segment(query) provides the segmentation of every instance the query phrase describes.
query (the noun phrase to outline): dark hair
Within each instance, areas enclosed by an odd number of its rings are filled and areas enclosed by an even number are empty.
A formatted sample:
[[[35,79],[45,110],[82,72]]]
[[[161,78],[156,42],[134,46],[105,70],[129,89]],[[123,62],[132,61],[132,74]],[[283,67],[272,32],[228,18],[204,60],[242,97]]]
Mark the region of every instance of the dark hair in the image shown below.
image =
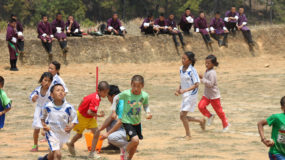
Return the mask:
[[[285,107],[285,96],[283,96],[280,101],[280,105],[283,107]]]
[[[100,83],[99,81],[98,90],[101,91],[110,89],[110,87],[108,83],[109,82],[104,81],[101,81]]]
[[[220,14],[220,11],[217,11],[216,14]]]
[[[203,13],[205,12],[201,10],[200,12],[199,10],[199,14]]]
[[[49,17],[45,14],[42,14],[42,19],[45,17]]]
[[[154,15],[150,14],[146,17],[149,18],[154,17],[152,16]]]
[[[52,81],[53,81],[53,77],[51,73],[47,72],[44,72],[41,76],[41,77],[39,81],[40,84],[46,76],[48,78]]]
[[[17,22],[16,19],[12,18],[9,20],[9,23],[12,23]]]
[[[219,64],[217,60],[216,56],[212,55],[210,55],[206,57],[206,61],[208,59],[212,60],[211,61],[214,65],[215,66],[217,67]]]
[[[11,14],[10,18],[13,19],[11,18],[16,17],[16,15],[15,14]]]
[[[59,71],[61,67],[61,64],[60,63],[56,61],[52,61],[51,64],[53,64],[58,72],[57,74],[60,75]]]
[[[164,14],[163,13],[160,13],[159,17],[160,16],[164,17]]]
[[[134,75],[131,80],[131,83],[134,83],[132,82],[137,81],[143,84],[144,86],[144,77],[140,75]]]
[[[119,87],[115,85],[110,85],[110,89],[108,94],[109,96],[118,95],[120,92]]]
[[[54,93],[53,92],[55,88],[55,87],[60,86],[64,88],[64,90],[65,90],[64,86],[62,84],[58,83],[58,84],[53,85],[50,90],[50,93]]]
[[[240,6],[239,9],[242,8],[244,9],[244,6]]]
[[[186,12],[186,10],[190,10],[190,8],[188,6],[185,10]]]
[[[1,75],[0,77],[0,83],[2,86],[3,88],[5,80],[4,79]]]
[[[112,16],[117,15],[118,15],[117,11],[116,13],[115,11]]]
[[[57,14],[56,12],[56,17],[59,15],[63,15],[59,12]]]
[[[185,52],[185,54],[192,63],[192,66],[194,66],[196,62],[195,54],[192,52]]]

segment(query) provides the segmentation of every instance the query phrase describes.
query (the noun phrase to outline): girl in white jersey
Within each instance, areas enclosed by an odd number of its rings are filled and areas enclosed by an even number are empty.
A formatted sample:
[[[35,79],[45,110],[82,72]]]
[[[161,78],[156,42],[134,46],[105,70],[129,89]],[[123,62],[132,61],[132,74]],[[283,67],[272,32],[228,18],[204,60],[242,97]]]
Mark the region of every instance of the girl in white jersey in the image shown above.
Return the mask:
[[[46,104],[42,112],[41,120],[42,122],[43,128],[46,132],[46,137],[48,142],[49,148],[49,154],[39,158],[39,160],[61,160],[61,153],[60,151],[64,143],[65,144],[69,140],[70,132],[78,122],[77,115],[77,114],[73,106],[66,102],[65,97],[65,91],[63,85],[59,84],[55,84],[50,90],[53,101]]]
[[[197,104],[198,88],[200,81],[199,77],[195,68],[194,69],[195,61],[196,61],[194,53],[190,52],[185,52],[185,53],[182,57],[182,62],[183,66],[181,66],[180,71],[181,84],[179,86],[175,94],[177,96],[181,94],[182,96],[182,101],[180,114],[180,118],[184,126],[186,133],[185,139],[190,141],[191,137],[189,126],[189,121],[200,123],[202,130],[205,130],[205,124],[206,120],[204,119],[198,119],[193,117],[187,116],[188,111],[189,112],[194,112],[195,109]]]
[[[64,88],[66,93],[68,93],[68,89],[65,84],[61,77],[58,75],[60,75],[59,73],[61,66],[61,64],[59,62],[55,61],[54,61],[49,65],[48,72],[50,72],[53,76],[53,80],[50,86],[50,88],[56,84],[62,84]]]
[[[31,150],[31,152],[37,152],[38,150],[38,141],[40,129],[43,128],[41,122],[40,118],[44,105],[50,101],[50,97],[49,90],[50,85],[53,79],[52,73],[46,72],[44,73],[43,73],[39,81],[39,83],[42,85],[38,87],[31,93],[30,98],[30,99],[33,103],[37,103],[35,108],[33,124],[32,125],[34,129],[33,137],[34,139],[34,144]]]

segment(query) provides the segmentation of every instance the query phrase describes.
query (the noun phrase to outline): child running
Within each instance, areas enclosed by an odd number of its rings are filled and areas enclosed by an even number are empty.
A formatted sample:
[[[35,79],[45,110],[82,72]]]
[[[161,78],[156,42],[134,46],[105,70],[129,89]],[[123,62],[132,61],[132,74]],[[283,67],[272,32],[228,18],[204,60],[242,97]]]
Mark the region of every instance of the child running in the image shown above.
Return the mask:
[[[213,55],[208,55],[205,60],[205,64],[207,69],[203,77],[200,73],[199,77],[201,78],[201,82],[206,85],[205,86],[204,95],[198,105],[200,111],[204,116],[208,117],[208,125],[212,125],[215,115],[210,113],[206,108],[210,103],[222,121],[223,127],[223,132],[227,132],[229,129],[230,124],[229,124],[222,107],[220,101],[220,94],[217,83],[217,77],[216,72],[213,67],[217,67],[219,64],[216,57]]]
[[[124,106],[122,119],[118,119],[118,123],[122,123],[126,131],[127,137],[127,139],[129,142],[127,146],[126,145],[125,160],[131,160],[136,152],[137,148],[139,144],[139,140],[143,140],[141,121],[141,114],[142,106],[147,114],[146,119],[152,119],[152,115],[148,106],[149,104],[149,96],[146,92],[142,91],[142,90],[144,86],[144,80],[143,76],[139,75],[136,75],[132,77],[131,84],[132,89],[126,90],[119,94],[119,101],[123,100],[124,102]]]
[[[105,81],[103,81],[99,83],[98,88],[98,93],[96,92],[85,97],[83,99],[78,109],[77,114],[79,122],[74,128],[74,129],[77,133],[72,139],[70,143],[67,143],[68,149],[71,155],[75,156],[76,154],[74,145],[76,141],[78,141],[82,136],[83,131],[86,129],[90,129],[91,131],[94,135],[92,142],[92,146],[91,151],[88,157],[97,159],[101,157],[97,154],[95,150],[97,143],[99,135],[95,134],[97,132],[98,128],[96,117],[104,117],[104,112],[102,111],[98,116],[97,112],[100,104],[101,98],[105,98],[108,95],[109,91],[109,84]]]
[[[38,150],[38,141],[40,130],[42,128],[41,118],[40,118],[42,111],[43,107],[49,102],[51,101],[49,97],[50,96],[49,89],[51,83],[53,79],[52,73],[46,72],[44,73],[43,73],[39,81],[39,83],[42,85],[38,87],[31,93],[30,98],[30,99],[33,103],[37,103],[35,109],[33,123],[32,125],[34,129],[33,137],[34,139],[34,144],[31,150],[29,151],[33,152],[37,152]]]
[[[11,101],[7,96],[3,89],[5,80],[4,79],[1,75],[0,78],[0,130],[4,127],[5,121],[5,114],[10,111],[11,107]]]
[[[180,75],[181,83],[177,90],[175,93],[176,97],[177,96],[181,94],[183,98],[182,101],[180,113],[180,118],[182,122],[185,129],[186,133],[185,139],[190,141],[191,137],[189,126],[189,122],[195,122],[200,123],[202,130],[205,130],[206,119],[199,119],[189,116],[187,116],[188,112],[194,112],[195,109],[197,104],[198,90],[199,85],[200,81],[196,70],[194,67],[196,61],[195,56],[195,54],[191,52],[185,52],[185,53],[182,57],[182,62],[183,66],[181,66],[180,71]]]
[[[283,113],[275,114],[272,115],[266,119],[262,120],[259,122],[258,123],[258,128],[261,139],[261,143],[262,142],[268,147],[270,147],[269,154],[269,156],[270,160],[285,160],[285,96],[280,99],[281,109]],[[267,125],[272,126],[272,131],[271,136],[272,140],[270,139],[266,139],[264,135],[264,126]]]
[[[50,90],[49,88],[50,91],[51,87],[55,85],[56,84],[62,84],[62,85],[64,88],[66,93],[68,93],[68,89],[65,84],[61,77],[58,75],[60,75],[59,70],[60,72],[61,64],[59,62],[55,61],[54,61],[49,65],[48,72],[50,72],[53,76],[53,80],[50,86]]]
[[[70,132],[73,128],[78,122],[76,112],[74,108],[70,104],[66,102],[65,97],[65,92],[64,88],[62,84],[57,84],[52,87],[50,91],[51,96],[53,99],[53,101],[48,103],[44,108],[42,112],[41,120],[42,122],[43,128],[46,132],[46,138],[48,142],[49,146],[49,154],[48,154],[43,157],[41,157],[37,160],[61,160],[61,153],[60,151],[63,145],[64,144],[68,141],[70,134]]]

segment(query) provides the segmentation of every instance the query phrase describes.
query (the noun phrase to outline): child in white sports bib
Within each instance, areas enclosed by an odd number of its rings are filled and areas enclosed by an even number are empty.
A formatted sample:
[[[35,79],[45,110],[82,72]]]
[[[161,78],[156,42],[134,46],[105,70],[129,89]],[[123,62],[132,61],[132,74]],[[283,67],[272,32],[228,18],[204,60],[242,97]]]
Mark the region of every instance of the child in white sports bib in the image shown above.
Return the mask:
[[[180,75],[181,83],[175,93],[176,96],[180,95],[181,93],[182,97],[182,101],[181,105],[180,118],[184,126],[186,133],[185,139],[190,141],[191,137],[189,126],[189,121],[200,123],[202,129],[204,130],[205,128],[205,119],[198,119],[193,117],[187,116],[188,112],[194,112],[195,109],[197,104],[198,90],[199,85],[200,81],[199,77],[195,68],[194,69],[195,61],[196,61],[194,53],[190,52],[185,52],[185,53],[182,57],[182,62],[183,66],[181,66],[180,71]]]

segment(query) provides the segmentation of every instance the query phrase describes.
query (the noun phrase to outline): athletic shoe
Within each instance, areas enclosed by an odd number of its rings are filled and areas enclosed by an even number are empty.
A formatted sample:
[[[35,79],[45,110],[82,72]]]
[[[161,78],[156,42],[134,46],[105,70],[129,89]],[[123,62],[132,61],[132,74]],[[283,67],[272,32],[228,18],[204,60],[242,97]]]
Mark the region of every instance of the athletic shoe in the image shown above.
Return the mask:
[[[68,148],[69,153],[73,156],[77,155],[76,154],[76,153],[74,145],[69,144],[71,143],[66,143],[66,144]]]
[[[37,145],[33,145],[32,150],[31,148],[30,152],[38,152],[38,146]]]
[[[224,130],[221,132],[225,132],[224,133],[229,131],[231,125],[228,123],[228,126],[222,129]]]
[[[121,160],[125,160],[125,152],[126,152],[124,147],[120,148],[120,154]]]
[[[213,115],[209,118],[208,119],[207,124],[208,126],[212,125],[213,122],[215,117],[215,114],[211,114]]]
[[[97,159],[102,158],[95,152],[97,151],[93,152],[90,152],[90,155],[89,153],[88,158]]]

